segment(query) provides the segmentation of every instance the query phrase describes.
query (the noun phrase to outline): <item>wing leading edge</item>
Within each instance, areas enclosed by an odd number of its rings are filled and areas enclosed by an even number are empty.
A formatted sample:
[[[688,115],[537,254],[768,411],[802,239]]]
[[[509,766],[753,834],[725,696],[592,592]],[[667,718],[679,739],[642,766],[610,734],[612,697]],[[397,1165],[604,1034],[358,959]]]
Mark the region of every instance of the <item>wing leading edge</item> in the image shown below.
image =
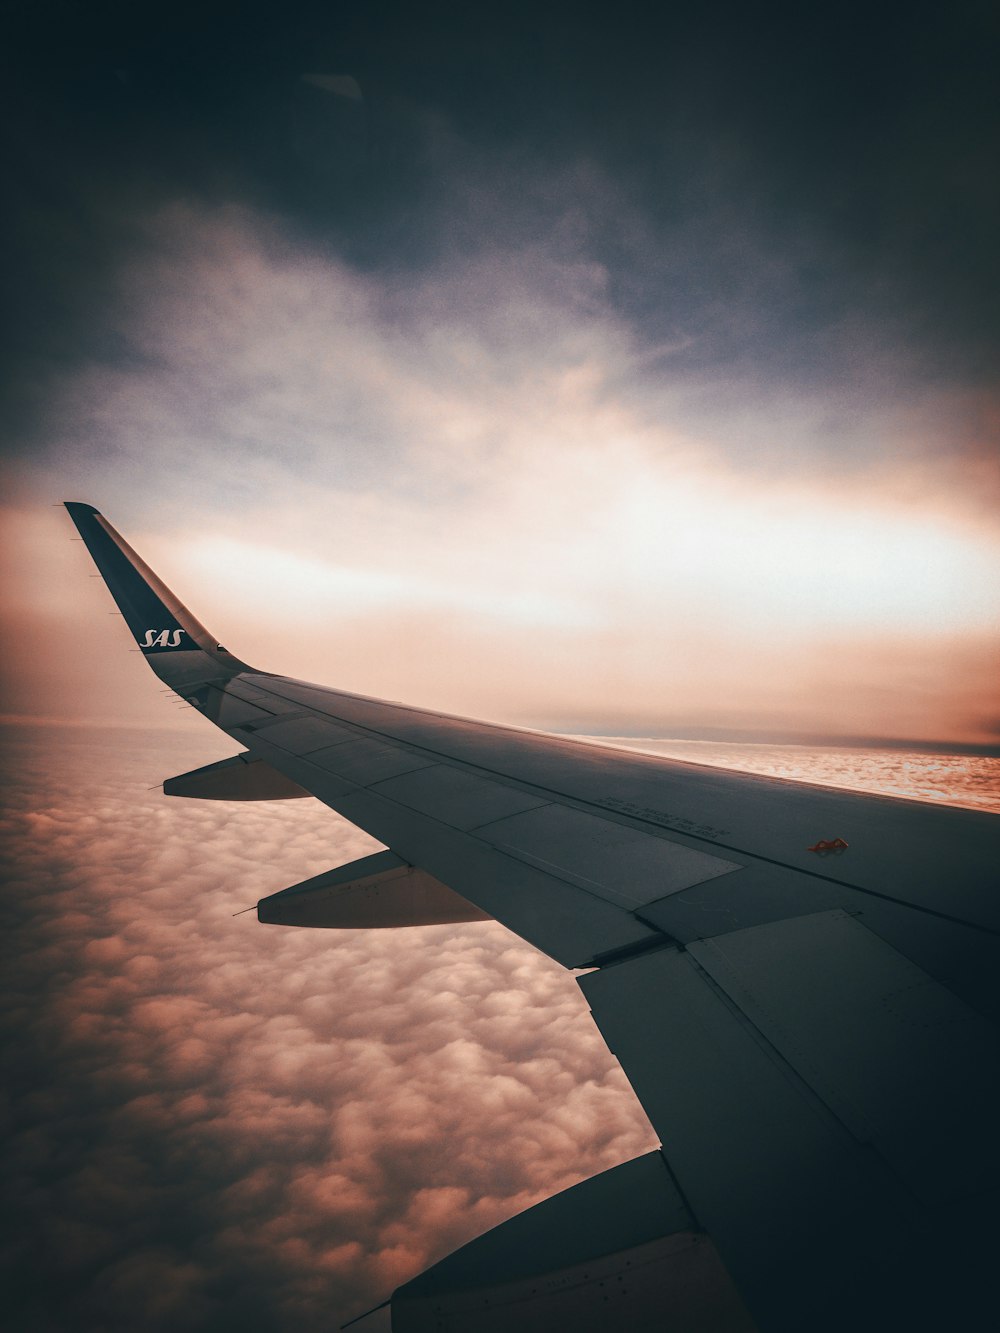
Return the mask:
[[[527,1220],[515,1219],[395,1294],[393,1328],[549,1328],[569,1318],[579,1327],[695,1327],[715,1308],[715,1327],[775,1330],[954,1326],[957,1309],[972,1317],[992,1295],[987,1258],[998,1236],[1000,1065],[997,1042],[1000,822],[995,816],[752,777],[384,703],[255,670],[220,646],[94,508],[67,504],[141,651],[160,677],[244,748],[240,756],[171,781],[177,794],[227,799],[276,799],[310,792],[390,848],[378,864],[341,867],[260,903],[259,918],[317,925],[388,921],[496,918],[568,967],[595,968],[580,981],[594,1015],[662,1139],[662,1171],[639,1167],[643,1190],[661,1191],[662,1222],[637,1230],[597,1224],[640,1177],[624,1173],[545,1215],[570,1238],[546,1258]],[[601,1313],[593,1284],[615,1285],[615,1313]],[[837,836],[849,845],[841,855],[821,857],[811,848]]]

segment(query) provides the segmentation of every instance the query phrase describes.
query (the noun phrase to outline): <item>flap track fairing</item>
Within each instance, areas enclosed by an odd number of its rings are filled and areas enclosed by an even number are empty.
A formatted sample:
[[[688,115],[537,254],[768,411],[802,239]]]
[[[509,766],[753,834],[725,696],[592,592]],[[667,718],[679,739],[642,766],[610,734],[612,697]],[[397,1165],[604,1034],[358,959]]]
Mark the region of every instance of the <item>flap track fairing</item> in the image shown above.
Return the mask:
[[[245,752],[168,779],[163,782],[164,795],[170,796],[214,800],[241,801],[268,801],[308,797],[310,793],[267,763]]]
[[[383,851],[336,868],[260,900],[257,905],[258,919],[262,923],[325,928],[364,928],[440,924],[491,919],[489,915],[422,870],[413,867],[391,851]]]

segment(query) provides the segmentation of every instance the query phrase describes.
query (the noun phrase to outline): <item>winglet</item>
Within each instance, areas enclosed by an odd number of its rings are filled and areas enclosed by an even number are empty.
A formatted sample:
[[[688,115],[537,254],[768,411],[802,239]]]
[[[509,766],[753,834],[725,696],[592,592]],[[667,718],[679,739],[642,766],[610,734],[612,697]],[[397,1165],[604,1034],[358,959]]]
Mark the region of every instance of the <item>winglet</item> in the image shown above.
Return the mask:
[[[132,549],[94,506],[81,502],[64,502],[66,507],[142,653],[156,673],[171,687],[188,689],[198,681],[230,677],[250,668],[223,648]]]

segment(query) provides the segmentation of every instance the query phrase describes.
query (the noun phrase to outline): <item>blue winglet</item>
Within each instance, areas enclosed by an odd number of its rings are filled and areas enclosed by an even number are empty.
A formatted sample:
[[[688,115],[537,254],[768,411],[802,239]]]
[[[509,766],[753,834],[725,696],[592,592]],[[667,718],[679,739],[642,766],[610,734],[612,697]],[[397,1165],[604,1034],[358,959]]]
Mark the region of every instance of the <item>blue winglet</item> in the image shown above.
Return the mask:
[[[232,675],[249,668],[220,645],[131,548],[94,506],[80,502],[63,502],[121,612],[138,646],[157,674],[172,686],[189,686],[193,679]],[[168,664],[167,657],[176,659]]]

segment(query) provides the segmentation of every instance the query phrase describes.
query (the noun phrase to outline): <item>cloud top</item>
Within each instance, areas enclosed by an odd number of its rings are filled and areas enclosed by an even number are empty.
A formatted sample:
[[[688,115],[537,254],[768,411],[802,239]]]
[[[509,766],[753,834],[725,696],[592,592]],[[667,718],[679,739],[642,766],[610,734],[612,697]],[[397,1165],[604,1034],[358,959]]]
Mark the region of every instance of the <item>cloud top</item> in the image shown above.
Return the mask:
[[[286,882],[369,851],[370,840],[311,802],[237,811],[133,794],[155,765],[181,766],[205,754],[161,735],[70,744],[36,739],[15,743],[4,830],[8,854],[7,915],[5,1038],[14,1064],[7,1084],[9,1217],[19,1219],[4,1241],[8,1314],[17,1326],[132,1328],[327,1328],[374,1304],[435,1258],[538,1199],[649,1147],[652,1134],[569,975],[497,926],[340,934],[263,927],[231,913]]]

